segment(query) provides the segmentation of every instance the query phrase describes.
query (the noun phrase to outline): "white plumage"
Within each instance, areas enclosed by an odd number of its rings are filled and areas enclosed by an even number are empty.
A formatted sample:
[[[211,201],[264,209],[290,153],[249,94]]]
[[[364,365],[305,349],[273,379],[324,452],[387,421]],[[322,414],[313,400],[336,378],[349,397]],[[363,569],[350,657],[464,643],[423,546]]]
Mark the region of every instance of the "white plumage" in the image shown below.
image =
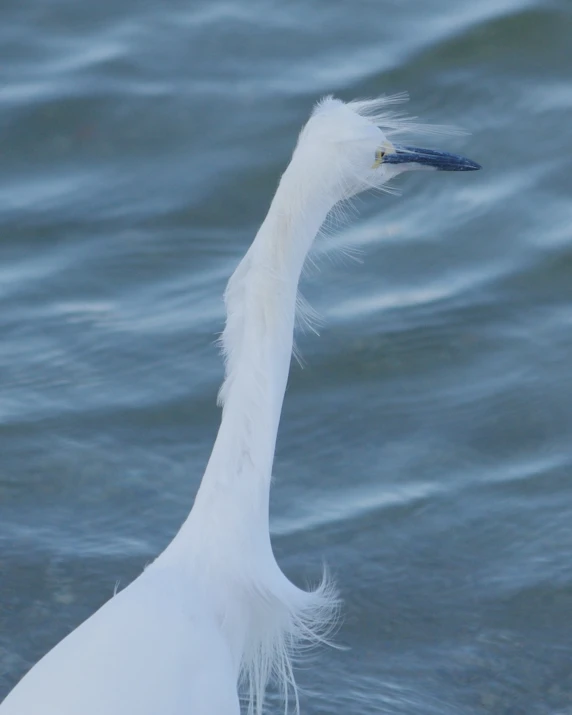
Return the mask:
[[[273,556],[269,533],[269,489],[276,437],[291,358],[298,282],[307,252],[329,212],[336,204],[366,189],[383,186],[392,176],[406,169],[425,167],[465,170],[479,167],[459,157],[393,145],[385,134],[413,126],[387,111],[392,98],[347,104],[328,97],[318,104],[300,136],[291,161],[282,177],[268,213],[249,250],[230,279],[225,295],[227,319],[222,341],[226,370],[219,397],[223,419],[190,516],[167,548],[131,585],[116,595],[43,658],[12,691],[0,707],[0,715],[239,715],[239,681],[244,683],[251,713],[261,714],[268,680],[275,677],[286,698],[289,690],[297,703],[291,658],[298,645],[323,641],[335,621],[337,606],[335,591],[326,577],[315,591],[302,591],[286,578]]]

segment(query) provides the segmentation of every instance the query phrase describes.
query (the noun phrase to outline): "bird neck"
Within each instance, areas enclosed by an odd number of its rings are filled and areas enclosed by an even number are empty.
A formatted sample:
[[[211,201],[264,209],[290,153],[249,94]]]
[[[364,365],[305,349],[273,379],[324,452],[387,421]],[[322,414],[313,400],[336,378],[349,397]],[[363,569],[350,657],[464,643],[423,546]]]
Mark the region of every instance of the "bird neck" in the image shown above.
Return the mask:
[[[325,196],[313,197],[294,178],[296,173],[287,170],[282,179],[268,214],[247,253],[230,279],[225,294],[227,318],[221,341],[226,364],[225,377],[219,396],[223,408],[220,428],[188,522],[196,534],[200,532],[202,544],[210,525],[220,533],[221,528],[239,540],[246,529],[252,546],[268,539],[268,511],[270,482],[277,433],[291,359],[298,283],[306,255],[331,206],[331,202]]]

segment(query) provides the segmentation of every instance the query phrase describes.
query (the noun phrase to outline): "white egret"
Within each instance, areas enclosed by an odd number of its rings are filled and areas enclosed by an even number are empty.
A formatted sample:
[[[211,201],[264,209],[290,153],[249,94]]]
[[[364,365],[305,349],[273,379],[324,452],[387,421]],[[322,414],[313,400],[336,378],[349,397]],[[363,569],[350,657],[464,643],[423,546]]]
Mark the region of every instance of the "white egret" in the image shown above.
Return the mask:
[[[243,679],[251,713],[261,714],[267,682],[273,677],[284,690],[296,693],[291,658],[300,643],[321,641],[335,617],[337,595],[326,577],[315,591],[302,591],[287,579],[274,558],[269,535],[269,490],[275,443],[291,358],[298,282],[306,255],[326,217],[336,204],[372,187],[379,188],[401,171],[422,168],[459,171],[479,169],[476,163],[447,153],[401,146],[389,139],[397,132],[414,126],[387,110],[394,98],[347,103],[329,97],[319,102],[301,133],[291,161],[283,175],[267,215],[249,249],[229,281],[225,295],[227,318],[222,340],[226,369],[220,397],[223,419],[191,513],[169,546],[135,581],[112,598],[36,664],[0,705],[0,715],[239,715],[238,687]]]

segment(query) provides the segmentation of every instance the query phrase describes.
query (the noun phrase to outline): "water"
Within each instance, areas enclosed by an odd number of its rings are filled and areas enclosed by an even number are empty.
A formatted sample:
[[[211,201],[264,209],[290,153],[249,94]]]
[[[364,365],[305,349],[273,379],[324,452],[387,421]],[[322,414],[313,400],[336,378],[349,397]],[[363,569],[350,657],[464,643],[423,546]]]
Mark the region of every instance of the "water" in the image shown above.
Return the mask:
[[[324,242],[316,248],[320,267],[305,283],[303,292],[322,317],[321,336],[299,337],[305,368],[293,367],[277,451],[272,511],[275,551],[284,570],[300,584],[317,579],[324,559],[335,574],[346,606],[338,641],[351,650],[320,650],[299,674],[305,713],[563,714],[572,712],[572,208],[570,41],[572,8],[565,0],[446,0],[398,2],[192,2],[188,0],[100,2],[5,0],[0,13],[0,128],[1,463],[0,490],[0,699],[38,658],[110,596],[117,581],[126,584],[169,542],[191,505],[220,417],[214,401],[222,366],[213,340],[224,322],[220,293],[259,224],[304,119],[317,97],[331,92],[345,99],[409,90],[412,112],[427,121],[462,125],[472,136],[442,138],[432,144],[466,154],[486,167],[476,175],[412,175],[401,179],[403,197],[369,197],[360,203],[360,217],[330,242],[361,250],[362,263],[326,257]]]

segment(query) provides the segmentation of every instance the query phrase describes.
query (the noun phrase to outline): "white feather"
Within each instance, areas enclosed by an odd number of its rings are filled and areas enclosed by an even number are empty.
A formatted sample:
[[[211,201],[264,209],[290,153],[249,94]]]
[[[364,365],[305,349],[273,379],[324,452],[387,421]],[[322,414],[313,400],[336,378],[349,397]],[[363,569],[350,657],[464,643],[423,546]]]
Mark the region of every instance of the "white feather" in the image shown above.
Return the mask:
[[[394,173],[389,165],[374,167],[376,151],[386,140],[382,125],[389,133],[417,127],[387,108],[403,100],[403,96],[346,104],[330,97],[320,101],[300,135],[291,162],[282,177],[268,213],[249,250],[230,279],[225,294],[227,321],[220,341],[225,360],[225,377],[219,396],[223,419],[190,516],[164,553],[129,586],[117,594],[38,663],[0,706],[0,715],[239,715],[239,682],[246,687],[249,713],[261,715],[267,683],[275,679],[287,703],[289,691],[299,707],[291,659],[302,648],[326,640],[335,624],[338,602],[333,585],[325,575],[316,590],[304,591],[289,581],[275,561],[269,537],[269,494],[276,437],[291,359],[299,277],[313,240],[333,208],[367,188],[381,188]]]

